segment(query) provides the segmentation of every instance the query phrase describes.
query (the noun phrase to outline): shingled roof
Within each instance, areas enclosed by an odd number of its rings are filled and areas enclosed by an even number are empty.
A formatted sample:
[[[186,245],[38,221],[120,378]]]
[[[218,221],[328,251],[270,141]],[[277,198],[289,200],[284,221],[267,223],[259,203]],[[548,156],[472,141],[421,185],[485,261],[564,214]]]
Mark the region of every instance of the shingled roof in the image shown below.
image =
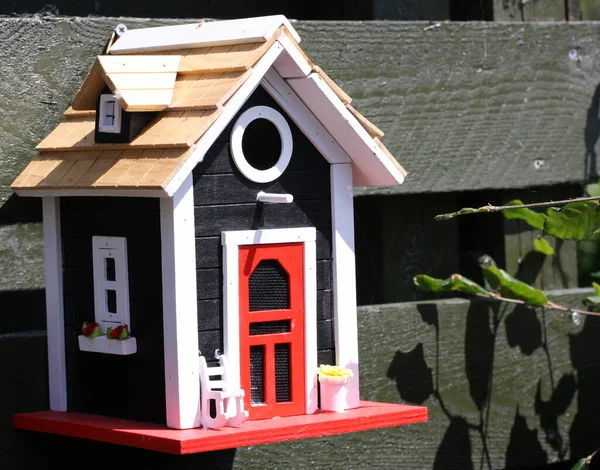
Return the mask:
[[[308,109],[333,138],[330,144],[343,150],[355,167],[355,185],[382,186],[401,183],[406,173],[381,142],[382,132],[351,106],[351,98],[305,55],[298,45],[300,39],[289,22],[282,16],[256,18],[126,31],[113,45],[109,55],[98,56],[61,122],[36,148],[39,152],[11,186],[21,195],[34,195],[50,191],[73,190],[140,190],[156,191],[156,195],[171,196],[185,176],[202,158],[219,134],[271,69],[276,71],[276,79],[284,82],[301,100],[300,106]],[[106,85],[117,96],[124,110],[133,112],[152,111],[159,113],[130,143],[96,143],[94,139],[96,102]],[[293,121],[295,112],[288,112]]]

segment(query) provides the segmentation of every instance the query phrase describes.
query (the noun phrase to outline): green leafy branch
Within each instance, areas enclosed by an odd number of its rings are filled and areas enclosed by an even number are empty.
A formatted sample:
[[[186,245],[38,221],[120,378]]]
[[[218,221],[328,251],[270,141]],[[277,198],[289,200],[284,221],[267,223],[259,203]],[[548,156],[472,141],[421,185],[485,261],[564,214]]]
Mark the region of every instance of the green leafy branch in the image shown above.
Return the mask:
[[[477,208],[464,208],[455,212],[437,215],[434,219],[440,221],[449,220],[458,216],[480,213],[486,213],[503,212],[505,217],[509,219],[522,219],[532,227],[543,231],[548,235],[562,239],[575,240],[582,240],[588,238],[600,229],[600,196],[592,196],[565,200],[526,204],[519,200],[515,200],[503,206],[495,206],[490,204]],[[533,212],[533,208],[548,208],[545,213]],[[561,204],[561,208],[553,207]]]
[[[588,297],[582,302],[592,310],[582,310],[562,305],[548,300],[544,292],[529,285],[513,277],[505,271],[494,266],[485,266],[481,266],[485,280],[490,284],[491,289],[485,288],[473,281],[459,274],[453,274],[445,279],[438,279],[422,274],[414,276],[414,283],[423,290],[434,292],[456,292],[503,302],[519,304],[535,307],[542,307],[572,313],[585,315],[600,316],[600,285],[594,282],[595,295]]]
[[[503,206],[488,205],[477,208],[464,208],[455,212],[437,215],[434,219],[439,221],[448,220],[461,215],[501,212],[508,219],[520,219],[532,227],[550,236],[565,240],[585,240],[600,231],[600,184],[587,185],[586,190],[591,197],[584,197],[566,200],[526,204],[519,200],[514,200]],[[540,308],[547,308],[567,312],[573,315],[589,315],[600,316],[600,284],[592,283],[595,290],[595,295],[585,298],[582,303],[587,306],[588,310],[576,309],[549,301],[545,293],[513,277],[505,271],[494,266],[481,265],[484,277],[489,287],[484,287],[459,274],[454,274],[445,279],[437,279],[423,274],[415,276],[414,283],[422,289],[433,292],[455,292],[507,303],[515,303]],[[554,255],[554,250],[546,239],[540,237],[534,241],[534,250],[547,255]],[[572,470],[583,470],[589,467],[596,452],[587,457],[579,460]],[[547,208],[543,213],[531,209]]]

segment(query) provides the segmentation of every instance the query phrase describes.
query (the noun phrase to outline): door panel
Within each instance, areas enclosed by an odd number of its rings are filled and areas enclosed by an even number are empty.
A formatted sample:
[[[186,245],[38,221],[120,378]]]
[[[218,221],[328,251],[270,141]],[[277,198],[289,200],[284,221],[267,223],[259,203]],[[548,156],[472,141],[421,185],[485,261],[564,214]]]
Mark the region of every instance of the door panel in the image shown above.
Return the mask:
[[[241,384],[246,393],[246,406],[250,413],[250,419],[263,419],[280,416],[304,415],[305,409],[304,299],[303,243],[243,246],[239,247],[240,323],[240,354]]]

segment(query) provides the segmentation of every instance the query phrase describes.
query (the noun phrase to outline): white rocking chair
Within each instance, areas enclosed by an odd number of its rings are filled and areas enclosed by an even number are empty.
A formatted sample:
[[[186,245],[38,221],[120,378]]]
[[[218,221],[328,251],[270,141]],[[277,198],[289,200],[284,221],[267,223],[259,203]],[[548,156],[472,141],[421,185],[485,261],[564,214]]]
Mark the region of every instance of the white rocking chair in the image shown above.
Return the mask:
[[[245,392],[241,389],[233,390],[228,386],[227,379],[228,365],[226,356],[222,354],[219,357],[220,366],[214,367],[208,367],[204,356],[199,356],[200,370],[201,394],[201,422],[203,427],[208,428],[217,429],[226,425],[235,427],[241,425],[248,419],[249,413],[244,410],[244,400]],[[214,400],[216,413],[214,417],[211,416],[211,400]],[[216,376],[220,376],[222,379],[212,379]]]

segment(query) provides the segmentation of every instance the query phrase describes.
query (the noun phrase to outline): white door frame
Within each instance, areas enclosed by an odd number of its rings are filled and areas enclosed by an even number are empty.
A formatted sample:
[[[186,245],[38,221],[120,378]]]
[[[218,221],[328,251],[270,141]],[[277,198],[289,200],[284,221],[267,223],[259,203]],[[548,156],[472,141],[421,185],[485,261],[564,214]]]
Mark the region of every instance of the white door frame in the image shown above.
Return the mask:
[[[317,303],[316,262],[316,231],[313,226],[303,228],[273,229],[222,232],[221,241],[223,246],[224,332],[224,352],[229,360],[229,378],[232,388],[240,388],[240,350],[239,346],[240,338],[239,315],[239,246],[282,243],[303,243],[304,251],[304,313],[305,323],[304,327],[305,347],[306,414],[313,414],[317,408],[317,389],[316,382],[317,358],[316,307]]]

